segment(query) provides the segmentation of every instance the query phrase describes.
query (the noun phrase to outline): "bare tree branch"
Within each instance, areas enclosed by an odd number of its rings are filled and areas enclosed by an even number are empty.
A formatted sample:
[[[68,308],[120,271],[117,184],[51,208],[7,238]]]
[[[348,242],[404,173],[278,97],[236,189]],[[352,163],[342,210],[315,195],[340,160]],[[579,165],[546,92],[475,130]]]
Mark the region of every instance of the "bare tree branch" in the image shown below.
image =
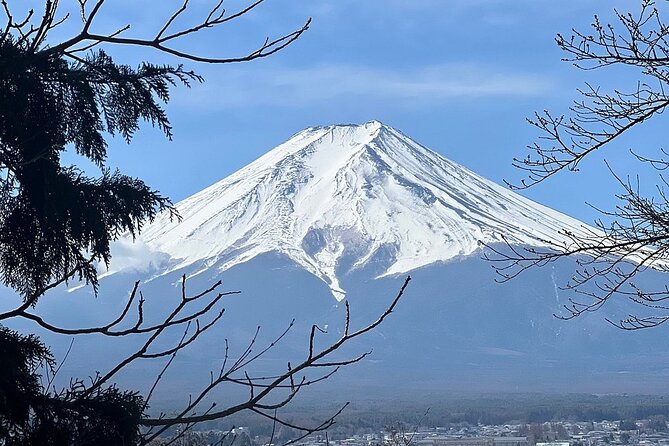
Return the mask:
[[[56,21],[55,17],[59,6],[57,0],[49,0],[46,5],[45,13],[37,28],[26,29],[30,22],[30,17],[21,23],[15,23],[6,2],[2,2],[8,22],[4,35],[9,35],[12,30],[16,30],[27,43],[30,39],[30,46],[33,51],[39,50],[46,55],[63,55],[72,56],[79,52],[87,51],[100,44],[112,44],[148,47],[180,58],[197,62],[220,64],[250,61],[272,55],[291,44],[310,28],[311,19],[307,19],[303,25],[293,31],[275,38],[265,38],[263,43],[245,55],[229,57],[205,56],[177,49],[168,44],[203,31],[218,27],[246,15],[266,1],[256,0],[236,12],[226,15],[222,0],[215,2],[204,19],[195,25],[180,29],[173,29],[177,20],[189,11],[190,1],[186,0],[174,10],[151,39],[123,37],[119,35],[131,29],[130,23],[112,33],[104,34],[91,31],[96,18],[105,4],[105,0],[98,0],[88,13],[86,9],[87,1],[80,1],[80,12],[83,24],[82,28],[78,34],[62,42],[41,49],[50,30],[67,20],[68,16]]]
[[[328,346],[316,352],[311,350],[303,361],[296,365],[289,365],[284,372],[266,382],[268,378],[259,378],[253,379],[244,373],[243,378],[234,378],[232,374],[249,365],[248,361],[237,361],[227,370],[222,369],[217,378],[213,379],[207,387],[176,416],[170,418],[162,417],[145,419],[141,423],[146,426],[162,426],[162,429],[153,434],[155,439],[170,426],[178,424],[197,423],[227,417],[241,411],[250,410],[266,417],[272,417],[263,411],[278,409],[288,404],[303,387],[326,378],[308,380],[303,377],[297,382],[294,378],[307,371],[322,367],[330,367],[335,368],[356,363],[365,358],[368,352],[353,358],[341,360],[327,360],[333,353],[352,340],[372,330],[381,324],[394,310],[405,291],[411,279],[407,277],[397,295],[382,313],[377,320],[352,333],[345,333],[337,340]],[[225,382],[233,382],[238,384],[242,382],[252,390],[251,396],[245,401],[222,410],[214,411],[199,415],[187,415],[215,388]],[[268,404],[264,402],[273,395],[277,389],[288,388],[291,393],[281,401]],[[324,429],[331,425],[329,421],[315,428],[310,428],[312,432]],[[347,327],[350,322],[350,314],[347,310],[345,323]],[[277,419],[277,423],[286,425],[285,421]],[[255,355],[251,360],[256,360],[261,356]],[[314,344],[310,336],[310,347]],[[278,340],[271,343],[272,347]],[[256,342],[254,337],[251,343]],[[263,352],[269,351],[266,347]],[[285,331],[280,337],[284,337]]]
[[[563,307],[564,313],[556,316],[562,319],[570,319],[598,310],[614,296],[619,296],[638,306],[642,314],[628,316],[617,322],[607,321],[620,328],[633,330],[661,325],[669,319],[669,305],[662,304],[669,299],[669,287],[664,286],[659,289],[646,289],[637,283],[647,271],[669,272],[669,201],[665,187],[669,185],[662,174],[669,166],[665,151],[658,157],[641,156],[632,152],[635,159],[656,169],[660,177],[654,195],[642,194],[639,178],[621,178],[607,165],[622,191],[615,195],[619,203],[611,212],[597,209],[603,217],[595,222],[596,230],[577,234],[562,230],[563,242],[541,240],[545,248],[515,247],[508,242],[502,247],[488,246],[485,257],[492,262],[500,281],[510,280],[529,269],[545,266],[565,257],[575,257],[577,267],[572,278],[561,288],[574,294]],[[635,88],[628,92],[617,89],[607,92],[589,84],[579,92],[580,99],[575,101],[568,116],[544,112],[527,121],[541,131],[540,141],[529,146],[529,155],[512,163],[527,175],[519,184],[508,186],[518,189],[529,188],[564,170],[577,171],[583,160],[594,152],[609,146],[623,135],[666,110],[669,103],[669,97],[665,92],[669,83],[669,27],[662,19],[654,1],[643,0],[639,15],[615,11],[617,25],[603,24],[596,15],[589,34],[573,30],[571,37],[557,36],[556,43],[567,55],[566,59],[582,70],[596,70],[619,64],[637,70],[639,77]]]
[[[577,67],[586,70],[602,68],[614,65],[625,65],[639,69],[643,78],[632,92],[616,90],[608,94],[586,83],[586,89],[580,90],[581,100],[575,101],[569,118],[562,115],[556,116],[547,111],[527,120],[545,135],[540,138],[548,144],[535,143],[528,147],[530,154],[523,159],[514,159],[514,166],[527,172],[527,177],[518,184],[508,184],[514,188],[523,189],[541,182],[563,170],[577,170],[581,161],[590,154],[606,146],[634,127],[663,112],[669,104],[669,97],[664,93],[669,81],[669,28],[662,20],[652,0],[643,0],[640,14],[636,17],[616,11],[617,22],[623,29],[619,32],[611,25],[604,25],[595,17],[592,35],[573,30],[572,37],[557,36],[556,43],[568,56],[565,60],[573,62]]]

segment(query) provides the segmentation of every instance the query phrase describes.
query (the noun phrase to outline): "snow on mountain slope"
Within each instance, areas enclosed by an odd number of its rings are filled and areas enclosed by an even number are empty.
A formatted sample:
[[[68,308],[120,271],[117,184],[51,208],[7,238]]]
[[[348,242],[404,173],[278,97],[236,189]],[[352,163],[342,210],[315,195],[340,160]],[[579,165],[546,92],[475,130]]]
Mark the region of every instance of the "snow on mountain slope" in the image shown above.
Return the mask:
[[[437,262],[472,253],[479,248],[479,241],[490,243],[501,242],[503,237],[513,243],[541,246],[541,239],[563,240],[560,229],[581,232],[586,226],[580,222],[511,192],[422,146],[393,128],[374,121],[361,125],[342,125],[306,129],[239,171],[176,205],[183,221],[171,221],[162,215],[144,229],[141,238],[151,249],[171,256],[170,270],[203,262],[203,268],[216,267],[224,270],[264,253],[277,252],[285,255],[327,283],[336,297],[341,300],[345,294],[338,280],[343,268],[354,269],[379,261],[385,266],[382,276],[402,273]]]

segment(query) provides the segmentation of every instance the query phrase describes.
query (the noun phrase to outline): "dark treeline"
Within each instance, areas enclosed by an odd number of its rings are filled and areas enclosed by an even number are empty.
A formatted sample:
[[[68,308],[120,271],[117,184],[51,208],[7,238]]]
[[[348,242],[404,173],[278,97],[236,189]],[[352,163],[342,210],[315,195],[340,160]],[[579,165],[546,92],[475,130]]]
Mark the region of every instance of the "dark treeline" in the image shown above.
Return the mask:
[[[429,407],[429,412],[424,419],[424,424],[428,426],[440,426],[446,424],[468,423],[473,424],[536,423],[555,421],[593,421],[631,419],[643,419],[658,415],[669,416],[669,396],[603,395],[555,395],[527,394],[525,395],[500,395],[466,398],[447,398],[437,401],[425,401],[426,407],[423,412]],[[414,408],[414,416],[419,415],[417,408]]]
[[[656,417],[669,418],[669,396],[605,395],[584,395],[580,394],[564,395],[524,394],[520,395],[490,395],[474,397],[432,397],[397,400],[389,399],[352,403],[338,420],[331,433],[356,433],[375,432],[397,423],[402,423],[408,427],[420,425],[424,427],[446,427],[465,424],[474,425],[482,424],[495,425],[511,423],[518,424],[529,424],[559,421],[584,421],[597,422],[605,420],[638,420]],[[337,401],[325,402],[311,404],[303,403],[284,415],[292,420],[301,422],[316,419],[336,405]],[[271,431],[271,424],[251,416],[233,419],[235,426],[250,426],[255,436]],[[231,426],[213,423],[208,428],[226,429]]]

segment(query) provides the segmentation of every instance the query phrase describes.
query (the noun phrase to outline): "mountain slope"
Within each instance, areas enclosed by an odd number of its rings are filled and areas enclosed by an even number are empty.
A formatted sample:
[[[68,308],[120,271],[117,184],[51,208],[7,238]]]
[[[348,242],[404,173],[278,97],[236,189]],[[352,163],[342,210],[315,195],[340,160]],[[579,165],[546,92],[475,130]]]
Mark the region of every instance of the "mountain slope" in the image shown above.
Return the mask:
[[[341,274],[377,263],[382,276],[393,275],[472,253],[480,247],[479,242],[494,243],[506,240],[514,244],[545,245],[543,240],[562,241],[561,228],[579,233],[587,228],[580,222],[529,200],[481,177],[415,142],[395,129],[373,121],[362,125],[343,125],[306,129],[241,170],[176,205],[183,220],[170,222],[167,216],[161,216],[145,228],[141,238],[151,249],[168,255],[171,260],[167,272],[199,263],[205,268],[216,267],[224,271],[264,253],[275,252],[286,256],[328,284],[336,298],[341,299],[346,295],[340,284]]]
[[[336,126],[306,129],[240,171],[176,205],[183,219],[179,224],[162,215],[142,232],[143,243],[120,246],[128,251],[114,253],[112,267],[95,300],[85,288],[40,301],[40,314],[61,326],[95,325],[123,311],[128,290],[139,280],[147,319],[167,310],[181,299],[180,276],[188,276],[188,292],[196,293],[223,279],[225,290],[239,290],[243,293],[225,297],[225,319],[178,358],[165,378],[162,398],[169,401],[186,397],[210,380],[209,370],[218,370],[225,345],[241,353],[262,326],[255,345],[269,345],[290,325],[293,329],[257,366],[257,373],[267,377],[285,368],[286,361],[303,358],[313,324],[326,330],[318,340],[335,339],[344,331],[349,306],[351,327],[361,327],[375,320],[397,292],[403,279],[399,274],[412,270],[413,280],[396,311],[383,324],[341,353],[351,358],[369,350],[375,353],[352,369],[339,372],[333,380],[332,394],[364,399],[376,395],[397,395],[397,391],[431,396],[444,392],[665,392],[668,375],[669,348],[657,331],[627,332],[614,329],[604,318],[616,320],[630,313],[630,303],[620,299],[608,302],[601,310],[569,322],[555,318],[570,295],[559,287],[572,277],[576,259],[562,258],[545,268],[532,268],[516,279],[499,285],[490,264],[474,253],[479,248],[478,241],[542,245],[542,239],[560,241],[559,227],[575,232],[589,229],[579,222],[519,196],[426,149],[394,129],[374,121],[360,126]],[[92,363],[97,370],[109,368],[128,355],[125,344],[93,336],[77,341],[77,351],[70,355],[61,376],[90,376]],[[138,367],[122,378],[121,387],[149,388],[163,363],[153,363]],[[651,289],[661,288],[666,281],[661,272],[647,271],[639,285]],[[68,351],[69,337],[43,338],[63,352]],[[178,342],[183,333],[177,330],[165,335],[165,342]],[[331,293],[341,299],[346,291],[347,307],[330,298]],[[147,271],[140,263],[148,258],[155,262]],[[114,274],[117,264],[128,268]]]

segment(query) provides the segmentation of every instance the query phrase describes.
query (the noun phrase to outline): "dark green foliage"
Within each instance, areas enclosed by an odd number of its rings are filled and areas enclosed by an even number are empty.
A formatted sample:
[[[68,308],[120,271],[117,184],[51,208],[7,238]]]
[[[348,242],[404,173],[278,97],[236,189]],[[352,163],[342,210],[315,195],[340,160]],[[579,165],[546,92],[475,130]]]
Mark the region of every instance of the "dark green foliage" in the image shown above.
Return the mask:
[[[90,382],[72,381],[69,387],[56,393],[50,382],[44,383],[39,373],[57,374],[49,350],[34,336],[26,337],[0,326],[0,368],[0,398],[0,446],[25,444],[54,445],[122,445],[145,444],[162,435],[171,425],[189,423],[180,418],[142,419],[152,390],[145,401],[138,393],[121,391],[109,384],[118,372],[137,360],[164,357],[173,356],[221,319],[222,310],[201,328],[200,321],[226,293],[216,294],[202,311],[181,311],[183,305],[209,295],[221,282],[198,296],[186,299],[160,324],[143,327],[143,296],[135,300],[136,285],[123,313],[108,325],[67,329],[50,324],[32,312],[36,303],[46,291],[76,277],[97,289],[96,262],[110,263],[110,243],[125,233],[133,237],[162,210],[178,218],[169,200],[138,180],[107,168],[107,137],[117,135],[129,143],[141,124],[148,121],[171,139],[172,129],[161,103],[168,101],[171,87],[203,79],[179,66],[159,66],[144,62],[136,68],[118,64],[99,47],[116,45],[147,48],[185,60],[222,64],[248,61],[270,56],[295,41],[309,28],[310,18],[300,29],[271,40],[267,38],[262,45],[243,57],[204,57],[179,50],[178,40],[238,19],[264,2],[255,1],[231,14],[216,0],[203,20],[179,29],[188,1],[172,12],[151,39],[127,36],[130,24],[108,34],[96,34],[94,22],[106,0],[74,2],[83,23],[77,34],[59,43],[46,37],[69,18],[70,12],[60,13],[59,0],[45,0],[41,20],[28,5],[1,0],[0,13],[6,21],[0,28],[0,282],[20,293],[24,303],[9,311],[0,312],[0,321],[25,318],[56,334],[97,334],[114,338],[151,333],[146,344],[106,373],[94,376]],[[186,325],[184,339],[193,322],[195,333],[166,351],[144,354],[165,328]],[[68,150],[90,160],[101,171],[93,175],[62,163],[61,155]],[[139,320],[132,329],[119,330],[133,304]],[[187,415],[216,385],[205,387],[199,399],[188,402]],[[139,432],[140,424],[158,426],[156,431]],[[278,380],[268,390],[285,387]],[[208,416],[226,416],[225,410]],[[15,15],[14,6],[26,15]],[[402,295],[401,291],[388,313]],[[252,398],[248,401],[261,408]]]
[[[107,153],[104,133],[119,134],[129,142],[143,119],[157,126],[169,137],[172,129],[159,101],[169,100],[169,87],[178,81],[188,85],[189,80],[201,80],[198,76],[179,67],[157,66],[145,63],[136,69],[115,63],[102,50],[69,64],[61,57],[32,52],[15,44],[7,37],[0,45],[0,273],[3,282],[34,302],[48,284],[60,280],[75,270],[81,278],[96,286],[96,275],[90,259],[109,262],[109,243],[126,230],[134,235],[140,230],[142,222],[152,219],[159,210],[170,209],[170,202],[139,180],[104,169]],[[89,178],[76,168],[61,165],[60,154],[70,147],[102,168],[101,178]]]
[[[48,349],[33,335],[23,336],[0,325],[0,357],[3,365],[0,369],[0,438],[18,435],[29,422],[31,407],[38,405],[42,399],[41,392],[40,377],[37,372],[41,366],[53,367],[53,359]]]
[[[171,137],[171,127],[160,102],[169,100],[169,88],[179,82],[185,84],[200,77],[179,67],[143,64],[136,69],[115,63],[102,50],[67,62],[62,53],[47,55],[6,36],[0,39],[0,279],[6,285],[18,291],[27,303],[32,304],[51,286],[76,275],[96,287],[97,279],[92,261],[110,261],[110,243],[124,232],[134,235],[161,210],[173,212],[170,202],[140,180],[106,169],[107,145],[104,135],[119,135],[129,142],[142,121],[148,121]],[[47,347],[34,335],[24,336],[0,325],[0,445],[129,445],[139,443],[139,424],[146,405],[139,394],[110,387],[95,387],[90,393],[82,381],[73,381],[69,388],[56,393],[40,373],[54,373],[54,361]],[[61,165],[61,154],[70,148],[95,163],[102,171],[98,179],[87,176],[75,167]]]
[[[139,424],[142,415],[143,399],[135,392],[121,391],[115,387],[109,387],[96,392],[92,395],[82,397],[81,390],[71,390],[62,395],[45,396],[43,405],[35,409],[30,431],[21,441],[36,445],[125,445],[136,444],[139,438]]]
[[[102,389],[87,396],[82,382],[74,382],[70,388],[58,394],[50,393],[44,385],[44,377],[39,374],[40,370],[54,372],[54,362],[49,350],[35,335],[24,336],[0,325],[0,356],[4,363],[0,370],[0,444],[13,445],[126,445],[135,444],[138,439],[138,426],[142,414],[143,400],[137,393],[121,391],[114,387]]]

